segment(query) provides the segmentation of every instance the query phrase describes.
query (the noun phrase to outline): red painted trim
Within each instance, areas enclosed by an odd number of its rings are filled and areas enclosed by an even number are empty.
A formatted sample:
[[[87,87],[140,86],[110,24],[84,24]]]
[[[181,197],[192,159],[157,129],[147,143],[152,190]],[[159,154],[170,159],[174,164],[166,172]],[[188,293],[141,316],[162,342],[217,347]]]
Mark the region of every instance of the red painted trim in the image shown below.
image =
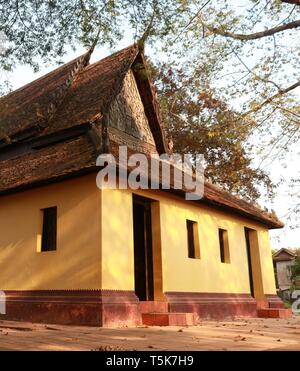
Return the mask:
[[[257,310],[256,301],[250,294],[208,293],[175,292],[166,292],[165,295],[169,304],[169,308],[170,312],[192,312],[196,313],[199,319],[221,319],[239,317],[241,316],[246,317],[257,317]]]
[[[29,321],[34,322],[66,324],[102,326],[131,325],[137,325],[141,324],[141,315],[139,309],[139,303],[138,299],[133,291],[95,290],[71,290],[13,291],[5,291],[6,297],[6,315],[1,315],[0,319]]]
[[[133,291],[111,290],[48,290],[26,291],[8,291],[6,293],[6,315],[0,315],[0,319],[29,321],[33,322],[99,326],[110,327],[121,325],[136,326],[142,323],[141,313],[144,304],[140,305],[138,298]],[[172,292],[166,292],[165,296],[167,305],[164,305],[170,313],[196,313],[198,319],[221,319],[238,317],[242,316],[257,317],[257,301],[248,294]],[[266,303],[269,308],[282,308],[283,304],[280,298],[275,295],[266,295]]]
[[[283,318],[287,319],[292,317],[292,311],[291,309],[275,308],[269,308],[265,309],[258,309],[258,317],[263,318]]]

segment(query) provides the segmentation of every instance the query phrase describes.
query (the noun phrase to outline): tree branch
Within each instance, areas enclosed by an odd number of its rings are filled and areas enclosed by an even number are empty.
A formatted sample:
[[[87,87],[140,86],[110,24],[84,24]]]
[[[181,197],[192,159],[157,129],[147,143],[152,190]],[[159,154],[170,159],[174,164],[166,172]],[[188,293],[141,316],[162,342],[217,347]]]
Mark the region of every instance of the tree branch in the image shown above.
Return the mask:
[[[196,18],[197,19],[200,15],[201,11],[211,2],[211,0],[207,0],[203,6],[196,12],[184,27],[182,30],[174,40],[174,42],[189,28]]]
[[[285,31],[285,30],[294,29],[300,27],[300,20],[298,20],[277,26],[269,29],[251,34],[241,34],[223,30],[219,28],[214,27],[207,24],[201,19],[201,24],[205,27],[211,32],[218,35],[231,38],[238,40],[245,41],[254,40],[265,37],[274,35],[274,34]]]
[[[261,81],[265,83],[268,83],[273,85],[279,90],[277,91],[281,91],[281,89],[279,85],[273,81],[271,80],[266,79],[258,75],[249,68],[246,64],[240,57],[232,47],[232,50],[235,55],[242,65],[246,68],[248,72],[254,76],[256,78]]]
[[[153,0],[152,7],[153,11],[148,25],[140,39],[139,38],[138,43],[139,49],[143,51],[144,50],[145,44],[153,28],[153,26],[157,11],[157,7],[158,3],[157,0]]]
[[[300,80],[295,83],[284,89],[282,89],[275,94],[256,106],[256,107],[251,110],[248,111],[241,115],[244,117],[251,113],[255,113],[266,105],[272,103],[273,100],[280,97],[285,94],[295,89],[300,86]]]

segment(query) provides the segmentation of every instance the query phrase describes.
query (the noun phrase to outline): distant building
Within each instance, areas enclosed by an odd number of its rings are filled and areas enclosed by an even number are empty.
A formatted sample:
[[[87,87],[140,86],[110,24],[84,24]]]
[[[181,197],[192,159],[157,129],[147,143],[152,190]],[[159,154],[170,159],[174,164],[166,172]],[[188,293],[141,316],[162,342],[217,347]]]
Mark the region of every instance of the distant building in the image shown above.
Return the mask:
[[[274,268],[276,269],[277,277],[276,283],[278,290],[282,293],[282,297],[289,297],[290,289],[292,283],[291,276],[291,267],[294,263],[296,256],[296,254],[285,248],[282,248],[273,255],[273,260]]]

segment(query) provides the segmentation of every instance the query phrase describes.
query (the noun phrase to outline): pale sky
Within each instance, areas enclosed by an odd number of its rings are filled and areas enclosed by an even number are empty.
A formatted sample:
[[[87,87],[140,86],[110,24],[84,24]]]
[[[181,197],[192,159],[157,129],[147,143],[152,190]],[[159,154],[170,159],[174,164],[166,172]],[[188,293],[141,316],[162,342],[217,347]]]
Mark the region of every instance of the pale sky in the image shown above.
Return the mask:
[[[33,72],[32,68],[25,66],[20,66],[16,68],[13,74],[9,77],[14,89],[16,89],[28,83],[50,71],[57,67],[53,66],[45,66],[37,73]],[[281,162],[276,162],[269,165],[267,169],[270,173],[272,179],[277,180],[279,175],[282,175],[288,179],[291,175],[295,175],[299,168],[298,164],[300,159],[295,149],[291,154],[289,154],[286,162],[287,166],[282,166]],[[271,240],[273,248],[288,247],[300,247],[299,228],[292,230],[287,227],[286,229],[275,231],[271,231]],[[289,195],[287,186],[283,184],[277,191],[278,194],[275,199],[273,205],[266,205],[275,210],[278,216],[286,223],[287,221],[285,217],[288,211],[288,207],[292,205],[292,200]],[[110,54],[110,50],[106,48],[99,48],[95,50],[90,63],[92,63]],[[64,61],[67,62],[84,53],[86,49],[79,48],[74,52],[70,52],[64,57]],[[127,46],[131,43],[124,39],[118,46],[117,50]]]

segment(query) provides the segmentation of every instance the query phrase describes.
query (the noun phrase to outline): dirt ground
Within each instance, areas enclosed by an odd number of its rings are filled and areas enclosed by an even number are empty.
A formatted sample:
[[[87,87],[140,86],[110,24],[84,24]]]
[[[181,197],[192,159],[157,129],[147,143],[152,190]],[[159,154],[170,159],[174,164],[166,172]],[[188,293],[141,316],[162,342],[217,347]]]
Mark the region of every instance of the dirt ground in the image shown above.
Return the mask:
[[[289,319],[240,319],[232,321],[204,321],[197,326],[189,327],[144,327],[130,328],[126,327],[109,329],[93,327],[84,327],[36,324],[20,322],[0,321],[0,350],[88,350],[109,350],[113,351],[120,350],[180,350],[184,351],[201,350],[300,350],[300,316]]]

